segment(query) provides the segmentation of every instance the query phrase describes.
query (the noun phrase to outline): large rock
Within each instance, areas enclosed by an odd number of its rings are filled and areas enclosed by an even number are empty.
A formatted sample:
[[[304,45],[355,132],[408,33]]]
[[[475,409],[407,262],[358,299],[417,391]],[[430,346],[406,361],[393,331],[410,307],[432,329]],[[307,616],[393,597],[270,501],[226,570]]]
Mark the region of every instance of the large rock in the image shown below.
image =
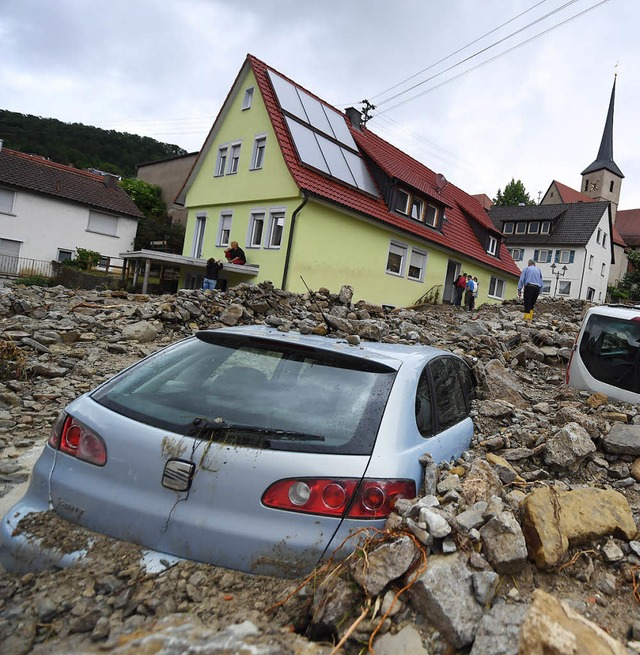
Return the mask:
[[[481,621],[470,655],[518,655],[519,635],[521,626],[527,614],[527,606],[503,603],[495,606],[485,613]]]
[[[472,463],[471,467],[462,484],[462,495],[469,505],[482,501],[489,502],[493,496],[500,496],[502,489],[502,483],[498,475],[489,463],[482,459],[477,459]]]
[[[154,341],[158,336],[158,331],[154,325],[147,321],[140,321],[135,323],[126,325],[122,328],[122,339],[125,340],[136,341],[140,343],[146,343]]]
[[[551,467],[572,472],[577,470],[588,455],[597,450],[587,431],[577,423],[568,423],[551,437],[547,442],[544,457],[545,463]]]
[[[492,518],[480,529],[483,545],[483,551],[486,557],[496,571],[502,574],[513,574],[521,572],[526,565],[527,555],[527,549],[525,539],[520,525],[512,514],[508,512],[503,512]]]
[[[523,655],[628,655],[627,649],[596,625],[588,620],[568,605],[541,590],[537,589],[532,594],[533,601],[521,628],[518,654]]]
[[[614,423],[608,433],[603,438],[603,449],[610,453],[636,456],[640,456],[640,425],[629,425],[621,423]]]
[[[412,605],[420,613],[456,648],[461,648],[472,643],[484,610],[476,599],[473,586],[473,573],[464,554],[456,553],[452,555],[433,555],[428,559],[427,568],[408,590]]]
[[[522,527],[530,556],[539,568],[548,569],[556,567],[563,559],[569,547],[586,543],[609,535],[629,541],[635,538],[637,530],[629,504],[624,496],[617,491],[587,488],[564,492],[559,492],[552,488],[544,487],[532,491],[522,503],[523,517]]]
[[[514,375],[498,360],[494,359],[489,361],[486,365],[484,370],[485,374],[485,387],[484,389],[487,399],[504,400],[509,402],[517,407],[528,409],[529,405],[520,393],[522,386]]]

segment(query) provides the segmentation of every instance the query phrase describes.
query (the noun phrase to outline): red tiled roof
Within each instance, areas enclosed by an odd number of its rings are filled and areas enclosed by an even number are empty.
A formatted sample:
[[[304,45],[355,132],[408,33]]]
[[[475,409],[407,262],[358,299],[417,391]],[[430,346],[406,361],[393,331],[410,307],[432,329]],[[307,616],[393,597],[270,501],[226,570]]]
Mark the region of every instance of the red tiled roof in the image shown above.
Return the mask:
[[[551,183],[556,185],[562,203],[587,202],[593,202],[595,199],[555,180]]]
[[[445,214],[447,219],[441,232],[390,211],[381,198],[376,198],[319,173],[301,164],[267,74],[267,70],[273,70],[297,87],[301,87],[253,56],[247,55],[266,106],[286,164],[297,185],[312,194],[431,242],[511,275],[519,276],[520,270],[513,261],[504,243],[500,246],[499,259],[488,254],[479,242],[471,225],[471,221],[475,221],[499,239],[500,235],[479,202],[449,182],[439,194],[435,183],[436,173],[365,128],[358,130],[345,119],[359,148],[389,175],[435,199],[447,206]],[[327,106],[332,107],[305,89],[308,93]]]
[[[635,246],[640,244],[640,209],[633,209],[629,210],[618,210],[616,216],[616,221],[615,226],[626,243],[631,246]]]
[[[39,156],[26,154],[3,147],[0,151],[0,184],[44,194],[88,205],[92,207],[136,218],[143,218],[142,213],[123,189],[116,185],[110,189],[105,183],[105,177],[53,162]]]

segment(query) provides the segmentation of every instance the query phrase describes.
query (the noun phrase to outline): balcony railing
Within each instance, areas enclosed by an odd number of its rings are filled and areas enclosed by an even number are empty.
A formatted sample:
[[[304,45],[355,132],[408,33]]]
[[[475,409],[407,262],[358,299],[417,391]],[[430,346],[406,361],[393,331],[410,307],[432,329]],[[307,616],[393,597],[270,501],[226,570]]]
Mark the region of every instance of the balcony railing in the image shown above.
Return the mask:
[[[50,278],[54,275],[53,267],[51,261],[38,260],[0,254],[0,276],[7,277],[21,277],[40,276]]]

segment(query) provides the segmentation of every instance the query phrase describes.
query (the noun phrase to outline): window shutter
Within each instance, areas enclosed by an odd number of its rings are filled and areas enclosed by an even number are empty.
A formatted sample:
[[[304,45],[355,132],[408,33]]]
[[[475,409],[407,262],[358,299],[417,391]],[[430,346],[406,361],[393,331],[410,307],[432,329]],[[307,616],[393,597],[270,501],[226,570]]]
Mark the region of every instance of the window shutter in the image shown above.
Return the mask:
[[[571,250],[570,253],[569,263],[574,263],[575,250]]]
[[[533,259],[537,262],[539,261],[539,250],[534,250],[534,255]]]
[[[560,256],[560,252],[561,251],[557,250],[555,252],[555,263],[559,263]]]

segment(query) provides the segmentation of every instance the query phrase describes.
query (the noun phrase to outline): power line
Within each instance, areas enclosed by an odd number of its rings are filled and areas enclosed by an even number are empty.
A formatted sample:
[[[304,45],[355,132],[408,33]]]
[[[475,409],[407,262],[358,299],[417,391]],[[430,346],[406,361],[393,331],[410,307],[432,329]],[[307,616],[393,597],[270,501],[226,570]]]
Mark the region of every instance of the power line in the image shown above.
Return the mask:
[[[388,112],[400,106],[418,98],[447,84],[475,70],[488,64],[521,47],[554,30],[600,6],[611,0],[601,0],[601,1],[561,22],[554,25],[522,42],[475,66],[424,91],[383,110],[374,116],[374,118],[380,115]]]

